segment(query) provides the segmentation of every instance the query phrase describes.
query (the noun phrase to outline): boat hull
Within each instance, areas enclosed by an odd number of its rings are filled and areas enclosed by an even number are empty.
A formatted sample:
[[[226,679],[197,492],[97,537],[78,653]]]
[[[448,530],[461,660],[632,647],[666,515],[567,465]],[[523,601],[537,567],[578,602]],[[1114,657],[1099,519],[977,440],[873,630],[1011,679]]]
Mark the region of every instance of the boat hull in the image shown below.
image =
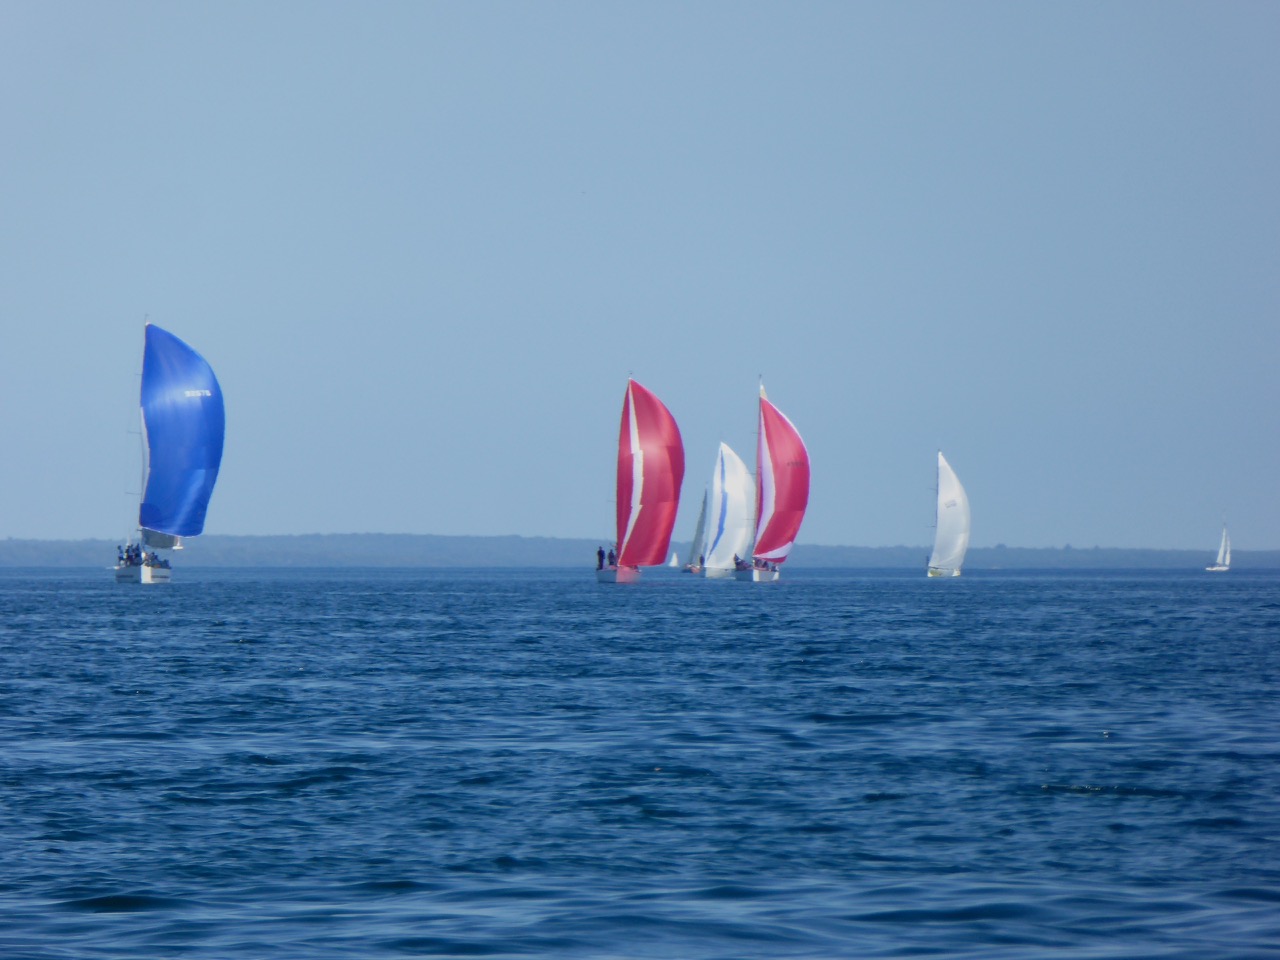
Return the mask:
[[[1229,569],[1229,567],[1221,565],[1213,565],[1205,568],[1206,572],[1227,572]]]
[[[736,572],[733,568],[719,567],[706,567],[703,572],[703,576],[708,579],[730,579],[735,577]]]
[[[160,583],[168,583],[171,579],[171,568],[167,567],[153,566],[146,566],[144,565],[142,569],[141,582],[145,584]]]
[[[930,567],[927,572],[928,578],[943,578],[958,577],[962,574],[960,569],[945,569]]]
[[[114,578],[117,583],[140,583],[142,566],[136,565],[116,565],[114,569]]]
[[[171,579],[171,568],[167,567],[134,564],[132,565],[117,565],[114,569],[114,578],[116,583],[138,583],[143,584],[168,583]]]
[[[597,580],[601,583],[634,583],[639,581],[641,574],[640,567],[612,567],[595,571]]]

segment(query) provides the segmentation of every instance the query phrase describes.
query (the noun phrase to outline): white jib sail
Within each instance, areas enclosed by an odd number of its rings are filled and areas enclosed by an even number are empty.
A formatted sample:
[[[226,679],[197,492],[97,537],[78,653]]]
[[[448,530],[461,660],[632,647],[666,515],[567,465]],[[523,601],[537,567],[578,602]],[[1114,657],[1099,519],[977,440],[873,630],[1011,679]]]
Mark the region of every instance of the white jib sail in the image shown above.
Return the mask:
[[[748,560],[753,533],[755,505],[755,485],[750,471],[741,458],[725,443],[720,443],[712,478],[710,500],[707,519],[705,566],[708,576],[726,575],[734,570],[734,555]]]
[[[1227,529],[1224,525],[1219,549],[1216,564],[1224,568],[1230,566],[1231,549],[1230,540]]]
[[[705,556],[706,551],[705,538],[705,526],[708,507],[709,493],[705,490],[691,545],[688,565],[695,566],[701,562],[699,558]]]
[[[936,531],[934,548],[929,563],[929,571],[945,576],[959,576],[970,538],[970,508],[966,494],[956,475],[940,451],[938,457],[938,479]]]

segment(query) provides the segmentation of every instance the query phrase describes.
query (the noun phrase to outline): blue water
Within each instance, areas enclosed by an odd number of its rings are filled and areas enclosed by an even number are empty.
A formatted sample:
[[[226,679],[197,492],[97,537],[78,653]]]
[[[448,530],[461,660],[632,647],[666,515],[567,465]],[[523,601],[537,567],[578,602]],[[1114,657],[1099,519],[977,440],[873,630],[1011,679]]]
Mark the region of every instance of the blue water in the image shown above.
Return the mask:
[[[661,571],[637,587],[597,586],[590,573],[178,571],[171,586],[113,585],[106,571],[0,575],[0,956],[7,958],[318,958],[455,957],[726,958],[940,957],[1280,958],[1280,575],[973,575],[949,582],[877,572],[803,573],[772,586],[705,582]]]

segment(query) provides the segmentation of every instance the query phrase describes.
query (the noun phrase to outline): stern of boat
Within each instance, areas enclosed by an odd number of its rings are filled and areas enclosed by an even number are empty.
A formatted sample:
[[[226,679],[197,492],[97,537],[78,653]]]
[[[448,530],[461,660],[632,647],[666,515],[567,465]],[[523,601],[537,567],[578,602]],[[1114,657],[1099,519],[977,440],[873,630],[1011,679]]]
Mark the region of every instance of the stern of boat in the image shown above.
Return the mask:
[[[117,564],[114,568],[114,580],[118,583],[141,583],[141,567],[137,565],[127,564]]]
[[[171,569],[165,566],[151,565],[145,565],[140,568],[141,572],[141,577],[140,582],[144,584],[167,583],[171,581]]]
[[[634,583],[639,581],[641,573],[640,567],[609,567],[595,571],[597,580],[601,583]]]
[[[752,568],[752,569],[732,571],[734,579],[741,582],[771,583],[780,580],[780,571],[776,569]]]

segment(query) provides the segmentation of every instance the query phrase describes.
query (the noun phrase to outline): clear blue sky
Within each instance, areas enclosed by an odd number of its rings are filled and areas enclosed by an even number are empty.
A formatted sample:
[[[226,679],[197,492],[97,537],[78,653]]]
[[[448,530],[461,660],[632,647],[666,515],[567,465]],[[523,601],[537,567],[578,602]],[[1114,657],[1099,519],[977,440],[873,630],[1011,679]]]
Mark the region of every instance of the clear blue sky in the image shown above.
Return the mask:
[[[601,3],[53,2],[0,5],[0,449],[0,537],[124,537],[136,512],[139,463],[136,406],[145,316],[188,340],[212,362],[227,396],[227,450],[206,533],[387,532],[605,537],[611,529],[617,419],[629,373],[663,397],[681,425],[689,464],[676,539],[688,539],[720,439],[752,461],[757,376],[805,436],[813,458],[813,499],[799,542],[869,546],[930,542],[935,450],[945,451],[972,499],[975,545],[1214,548],[1224,515],[1239,549],[1280,548],[1280,4],[1269,2]]]

